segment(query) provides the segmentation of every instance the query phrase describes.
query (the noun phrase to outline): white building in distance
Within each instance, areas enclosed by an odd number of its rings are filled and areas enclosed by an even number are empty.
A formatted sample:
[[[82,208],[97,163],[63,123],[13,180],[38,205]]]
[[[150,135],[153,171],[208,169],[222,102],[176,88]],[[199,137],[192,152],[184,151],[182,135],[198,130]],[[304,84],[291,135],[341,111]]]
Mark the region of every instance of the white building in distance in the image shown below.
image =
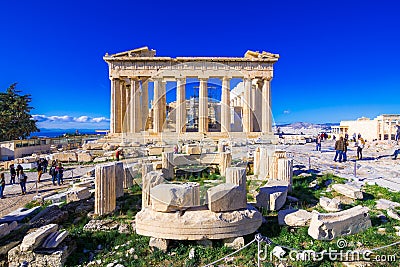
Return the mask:
[[[364,139],[369,141],[376,140],[395,140],[396,132],[400,124],[400,114],[382,114],[371,120],[370,118],[363,117],[356,119],[358,120],[341,121],[339,126],[332,126],[332,133],[338,136],[348,134],[350,139],[351,137],[352,139],[354,132],[356,135],[361,134]]]

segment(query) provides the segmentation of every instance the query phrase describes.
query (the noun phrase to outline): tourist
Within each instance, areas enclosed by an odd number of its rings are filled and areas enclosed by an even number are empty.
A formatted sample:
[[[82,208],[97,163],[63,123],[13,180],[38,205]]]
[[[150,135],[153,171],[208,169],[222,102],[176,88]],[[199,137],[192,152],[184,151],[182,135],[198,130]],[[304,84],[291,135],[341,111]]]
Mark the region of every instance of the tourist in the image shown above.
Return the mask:
[[[338,158],[339,162],[342,162],[342,159],[344,147],[344,140],[342,136],[335,142],[335,147],[336,153],[334,159],[335,163],[336,162]]]
[[[23,170],[20,170],[18,177],[18,182],[19,182],[21,187],[22,195],[25,195],[26,193],[26,187],[27,177],[24,172]]]
[[[57,175],[56,171],[57,163],[55,160],[53,160],[51,166],[49,170],[49,173],[52,177],[52,181],[53,185],[56,185],[56,181]]]
[[[394,157],[391,159],[396,160],[397,158],[397,157],[400,153],[400,147],[398,144],[395,148],[394,154],[392,156]]]
[[[37,163],[37,171],[38,175],[37,182],[40,182],[41,177],[43,173],[43,171],[42,160],[38,160]]]
[[[42,163],[43,169],[43,173],[47,173],[48,164],[48,160],[45,158],[44,158]]]
[[[58,185],[64,184],[63,178],[63,174],[64,168],[63,168],[61,163],[62,162],[58,163],[58,165],[55,170],[56,172],[57,177],[57,181]]]
[[[346,162],[347,160],[347,148],[349,144],[348,139],[347,137],[346,139],[346,135],[347,135],[348,138],[348,134],[346,134],[345,137],[343,141],[343,154],[342,152],[343,158],[343,162]]]
[[[5,181],[5,177],[4,173],[1,173],[0,176],[0,198],[3,198],[1,199],[5,198],[4,195],[4,191],[6,183]]]
[[[11,164],[10,167],[10,185],[15,184],[15,178],[17,173],[16,172],[14,164]]]
[[[119,161],[120,156],[120,152],[119,149],[117,149],[115,155],[116,157],[116,161]]]
[[[357,149],[357,159],[360,160],[362,159],[362,151],[365,145],[365,141],[364,140],[361,136],[361,134],[358,134]]]
[[[316,151],[321,151],[321,146],[322,138],[321,134],[318,134],[317,138],[316,139]]]
[[[357,136],[356,133],[353,133],[353,142],[356,142],[357,138],[356,140]]]
[[[16,176],[18,177],[20,173],[20,171],[24,170],[23,169],[23,168],[19,163],[16,168]]]
[[[397,128],[396,133],[395,140],[398,142],[400,138],[400,124],[396,125]]]

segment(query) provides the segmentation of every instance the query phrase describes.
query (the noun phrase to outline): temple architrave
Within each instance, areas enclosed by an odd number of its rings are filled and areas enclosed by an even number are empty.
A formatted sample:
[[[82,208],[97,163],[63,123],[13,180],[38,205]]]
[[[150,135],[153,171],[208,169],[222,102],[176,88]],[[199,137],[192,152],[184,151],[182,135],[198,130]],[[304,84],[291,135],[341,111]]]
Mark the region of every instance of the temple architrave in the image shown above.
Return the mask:
[[[222,137],[227,136],[231,133],[232,117],[230,113],[240,105],[242,131],[247,137],[272,136],[271,91],[271,81],[273,77],[273,65],[279,60],[279,55],[266,52],[259,52],[247,51],[243,57],[162,57],[156,56],[156,51],[143,47],[136,49],[111,55],[107,54],[103,58],[108,64],[111,83],[111,102],[110,131],[111,135],[125,134],[129,135],[144,134],[155,136],[169,132],[181,135],[186,133],[188,120],[187,111],[186,86],[186,78],[196,78],[199,82],[196,123],[198,135],[214,135]],[[212,78],[222,79],[222,93],[218,111],[220,116],[219,127],[219,133],[209,131],[211,121],[209,108],[208,81]],[[169,110],[166,95],[166,82],[176,82],[176,101],[173,106],[175,111]],[[242,79],[244,88],[239,100],[237,96],[232,99],[230,81],[234,78]],[[175,115],[172,129],[166,114]],[[149,94],[149,87],[152,83],[152,94]],[[149,95],[153,95],[153,99],[149,99]]]

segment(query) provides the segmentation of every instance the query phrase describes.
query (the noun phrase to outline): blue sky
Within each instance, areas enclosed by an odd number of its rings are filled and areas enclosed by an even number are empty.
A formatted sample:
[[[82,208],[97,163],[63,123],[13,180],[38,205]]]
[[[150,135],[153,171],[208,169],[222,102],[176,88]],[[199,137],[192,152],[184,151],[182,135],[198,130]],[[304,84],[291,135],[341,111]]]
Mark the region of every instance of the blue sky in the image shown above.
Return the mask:
[[[263,50],[281,54],[281,59],[276,63],[272,89],[273,117],[277,123],[302,121],[318,123],[354,119],[361,116],[374,117],[383,113],[400,113],[399,89],[400,85],[400,4],[396,1],[323,1],[317,0],[303,1],[289,0],[271,1],[112,1],[39,1],[3,1],[0,5],[0,49],[1,53],[0,90],[4,91],[12,82],[18,82],[18,88],[32,95],[33,114],[38,118],[40,127],[81,128],[108,128],[110,89],[107,65],[102,58],[106,52],[113,53],[132,49],[146,45],[156,50],[158,56],[243,56],[246,50]]]

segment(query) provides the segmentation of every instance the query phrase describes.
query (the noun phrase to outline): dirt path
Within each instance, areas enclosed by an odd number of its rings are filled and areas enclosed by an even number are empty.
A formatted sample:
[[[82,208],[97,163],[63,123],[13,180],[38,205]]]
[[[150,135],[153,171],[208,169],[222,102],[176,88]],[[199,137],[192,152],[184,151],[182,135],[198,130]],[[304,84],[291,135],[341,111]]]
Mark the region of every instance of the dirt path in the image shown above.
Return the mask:
[[[6,179],[6,186],[4,192],[4,199],[0,199],[0,218],[7,214],[19,208],[23,207],[32,200],[38,194],[45,196],[53,194],[65,190],[69,187],[71,182],[73,182],[73,179],[79,178],[93,168],[93,166],[87,166],[83,167],[77,166],[72,167],[67,167],[64,173],[64,184],[59,186],[57,185],[53,185],[51,176],[47,173],[43,174],[41,180],[36,189],[37,172],[28,172],[26,173],[28,177],[26,187],[27,191],[27,195],[21,195],[21,188],[19,184],[10,185],[9,182],[10,177],[9,173],[5,173]]]

